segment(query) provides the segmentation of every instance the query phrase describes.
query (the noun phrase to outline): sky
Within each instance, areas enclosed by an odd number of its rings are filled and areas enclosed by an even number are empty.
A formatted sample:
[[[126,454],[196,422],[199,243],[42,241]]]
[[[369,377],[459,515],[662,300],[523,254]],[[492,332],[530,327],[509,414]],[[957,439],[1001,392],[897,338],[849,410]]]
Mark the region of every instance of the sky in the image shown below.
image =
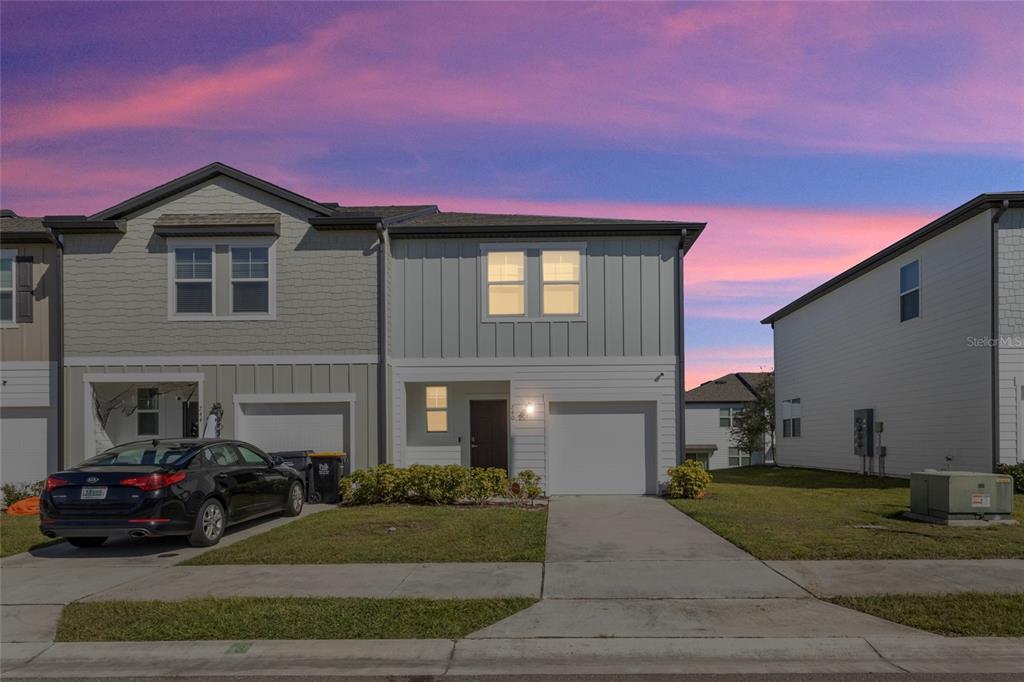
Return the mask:
[[[731,371],[749,371],[772,367],[772,331],[758,320],[865,257],[982,192],[1024,189],[1024,3],[544,3],[418,3],[182,2],[3,2],[0,12],[0,202],[22,215],[91,214],[216,159],[315,199],[345,203],[437,203],[441,209],[705,221],[709,224],[685,261],[687,388]]]

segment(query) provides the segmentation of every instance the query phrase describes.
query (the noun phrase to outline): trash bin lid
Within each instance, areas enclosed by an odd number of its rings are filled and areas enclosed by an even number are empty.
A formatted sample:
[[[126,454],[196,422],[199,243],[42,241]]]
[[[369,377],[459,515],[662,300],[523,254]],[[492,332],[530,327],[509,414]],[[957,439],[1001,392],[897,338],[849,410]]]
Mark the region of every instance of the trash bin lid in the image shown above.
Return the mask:
[[[344,458],[348,456],[346,452],[340,451],[322,451],[320,452],[313,452],[309,453],[308,457],[328,458],[332,458],[339,459]]]

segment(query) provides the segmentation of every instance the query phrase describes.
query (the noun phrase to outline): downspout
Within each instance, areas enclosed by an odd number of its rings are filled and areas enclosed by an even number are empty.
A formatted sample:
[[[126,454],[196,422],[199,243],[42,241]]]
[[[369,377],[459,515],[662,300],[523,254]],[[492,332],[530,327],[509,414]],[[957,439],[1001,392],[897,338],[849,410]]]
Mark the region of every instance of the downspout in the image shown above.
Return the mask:
[[[57,472],[65,469],[65,430],[64,421],[65,413],[64,330],[64,283],[63,260],[64,239],[62,235],[53,231],[52,228],[47,228],[53,236],[56,246],[56,270],[57,290],[56,301],[52,304],[57,308],[56,312],[57,330],[56,368],[57,376],[56,380],[57,388],[56,394],[57,406]]]
[[[1009,199],[1004,199],[992,215],[992,233],[991,252],[992,256],[991,299],[991,360],[992,382],[992,471],[996,470],[1000,461],[1000,432],[999,428],[1000,416],[999,384],[1000,380],[999,369],[999,341],[1000,337],[999,316],[999,268],[998,232],[1000,219],[1009,207]]]
[[[387,366],[388,350],[388,323],[387,292],[388,236],[383,221],[378,221],[376,225],[378,240],[377,294],[378,338],[377,415],[378,427],[377,450],[377,464],[385,464],[388,460],[387,446],[388,442],[388,370]]]
[[[676,454],[676,464],[681,464],[685,459],[686,436],[685,431],[685,400],[684,319],[684,269],[685,247],[688,230],[684,228],[681,232],[679,248],[678,299],[678,313],[679,317],[676,332],[677,371],[676,382],[677,408],[676,412],[678,448]]]

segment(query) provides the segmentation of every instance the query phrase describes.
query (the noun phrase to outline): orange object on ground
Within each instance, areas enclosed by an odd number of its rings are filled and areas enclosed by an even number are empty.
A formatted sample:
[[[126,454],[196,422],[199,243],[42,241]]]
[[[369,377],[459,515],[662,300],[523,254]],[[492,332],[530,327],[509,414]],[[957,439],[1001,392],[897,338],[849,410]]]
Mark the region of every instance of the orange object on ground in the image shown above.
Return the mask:
[[[7,510],[8,514],[16,516],[25,516],[38,515],[40,498],[37,495],[14,503],[9,506]]]

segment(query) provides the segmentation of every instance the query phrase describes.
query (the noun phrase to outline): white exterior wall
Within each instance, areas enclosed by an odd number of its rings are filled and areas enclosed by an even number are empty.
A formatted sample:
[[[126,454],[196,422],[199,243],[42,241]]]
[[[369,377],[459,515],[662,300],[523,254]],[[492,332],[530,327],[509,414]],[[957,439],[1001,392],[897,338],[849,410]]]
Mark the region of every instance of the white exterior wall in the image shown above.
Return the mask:
[[[990,214],[986,211],[931,239],[786,316],[775,323],[775,358],[777,413],[777,462],[784,466],[804,466],[853,471],[860,469],[860,459],[853,455],[853,411],[871,407],[885,428],[881,443],[888,447],[887,473],[902,476],[927,467],[945,468],[947,455],[953,457],[953,469],[990,471],[992,467],[992,387],[991,350],[968,345],[968,337],[989,337],[992,327]],[[903,323],[899,321],[899,267],[919,258],[921,281],[921,317]],[[796,398],[802,401],[802,437],[783,438],[781,401]]]
[[[36,483],[58,468],[57,380],[59,375],[56,363],[47,361],[7,361],[0,363],[0,380],[2,384],[0,391],[0,479],[4,483]]]
[[[717,450],[709,457],[709,469],[729,468],[728,455],[728,450],[733,444],[729,428],[720,426],[719,417],[719,409],[730,407],[738,410],[743,408],[743,403],[687,403],[685,407],[685,431],[688,444],[713,444],[717,446]]]
[[[501,359],[499,364],[482,359],[476,361],[408,360],[394,363],[392,385],[392,437],[394,445],[394,463],[400,467],[423,459],[422,448],[407,445],[407,404],[405,386],[407,382],[442,384],[449,382],[487,381],[509,381],[509,391],[511,447],[509,452],[510,470],[513,475],[527,468],[542,476],[542,486],[547,475],[546,432],[546,403],[565,401],[656,402],[658,479],[664,482],[667,469],[675,465],[680,446],[676,426],[676,358],[603,358],[557,359]],[[534,406],[533,415],[525,416],[525,408],[531,402]]]
[[[1010,464],[1024,461],[1024,209],[1010,209],[1001,216],[999,223],[997,252],[998,258],[997,287],[1000,343],[999,350],[999,456],[1000,462]]]

